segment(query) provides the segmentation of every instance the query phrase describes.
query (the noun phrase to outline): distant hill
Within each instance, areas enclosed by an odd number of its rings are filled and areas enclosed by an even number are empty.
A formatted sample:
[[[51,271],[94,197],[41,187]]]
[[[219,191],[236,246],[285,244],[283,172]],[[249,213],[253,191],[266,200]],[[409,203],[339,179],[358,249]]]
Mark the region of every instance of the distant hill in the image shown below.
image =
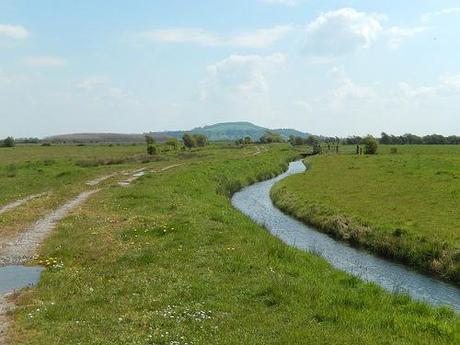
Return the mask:
[[[228,122],[226,123],[220,123],[202,127],[198,127],[189,131],[157,132],[150,133],[153,135],[165,134],[165,135],[178,138],[182,137],[184,133],[201,134],[206,135],[211,141],[230,140],[234,140],[248,136],[253,140],[257,140],[268,131],[274,132],[280,134],[283,138],[288,139],[290,135],[306,137],[310,135],[293,129],[270,129],[258,126],[249,122]]]
[[[45,138],[44,137],[44,141],[59,143],[138,143],[145,142],[144,135],[140,134],[130,134],[108,133],[75,133],[73,134],[68,134],[52,136]]]
[[[207,136],[211,141],[234,140],[248,136],[254,141],[258,140],[262,136],[268,131],[280,134],[283,138],[288,139],[290,135],[305,137],[310,135],[293,129],[273,129],[273,130],[255,125],[249,122],[226,122],[202,127],[198,127],[188,131],[173,131],[153,132],[147,133],[159,141],[164,141],[172,137],[180,139],[184,133],[203,134]],[[97,133],[76,133],[72,134],[57,135],[45,138],[43,140],[58,143],[141,143],[145,142],[145,134]]]

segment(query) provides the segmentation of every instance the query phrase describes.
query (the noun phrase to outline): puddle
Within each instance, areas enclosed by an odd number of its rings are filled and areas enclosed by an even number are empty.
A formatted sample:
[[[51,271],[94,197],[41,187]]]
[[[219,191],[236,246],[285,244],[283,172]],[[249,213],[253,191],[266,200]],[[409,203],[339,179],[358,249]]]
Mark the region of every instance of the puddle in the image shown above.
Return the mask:
[[[35,284],[39,281],[40,275],[44,268],[35,266],[36,267],[30,267],[22,266],[16,265],[18,266],[10,266],[0,267],[0,294],[3,294],[12,292],[15,290],[30,286]]]

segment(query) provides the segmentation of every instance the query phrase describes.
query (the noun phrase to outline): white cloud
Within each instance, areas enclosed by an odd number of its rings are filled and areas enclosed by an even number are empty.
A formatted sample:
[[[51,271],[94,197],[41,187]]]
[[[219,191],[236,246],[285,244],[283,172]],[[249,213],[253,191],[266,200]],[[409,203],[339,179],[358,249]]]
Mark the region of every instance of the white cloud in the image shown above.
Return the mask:
[[[205,46],[230,46],[250,48],[263,48],[268,47],[280,40],[287,34],[294,29],[290,26],[284,26],[281,25],[270,28],[261,29],[249,32],[243,32],[225,36],[219,35],[202,29],[194,28],[175,28],[146,31],[140,34],[141,37],[156,43],[187,43]]]
[[[441,93],[446,94],[453,94],[460,95],[460,75],[445,75],[445,76],[440,77]]]
[[[234,54],[225,59],[218,62],[207,67],[208,77],[204,83],[201,92],[201,100],[208,99],[210,95],[219,97],[226,96],[241,96],[248,97],[257,94],[263,94],[267,92],[269,88],[269,83],[266,76],[286,61],[286,56],[280,53],[276,53],[271,55],[242,55]]]
[[[343,55],[354,51],[360,48],[368,48],[376,41],[378,37],[383,31],[382,21],[386,18],[381,15],[363,12],[359,12],[352,8],[344,8],[334,11],[324,13],[319,16],[313,21],[307,25],[306,32],[306,40],[305,49],[308,54],[313,55],[321,55],[332,56]]]
[[[456,97],[460,96],[460,75],[445,75],[441,76],[436,84],[428,86],[413,86],[405,82],[399,83],[399,90],[401,95],[406,99],[413,100],[418,98],[427,101],[431,98],[431,99],[435,98]]]
[[[90,91],[96,89],[101,86],[104,85],[109,82],[109,78],[105,76],[92,76],[83,79],[77,82],[76,85],[77,89],[85,90]]]
[[[389,47],[393,49],[397,49],[401,46],[404,41],[424,32],[428,30],[429,28],[425,26],[413,27],[405,27],[394,26],[386,30],[386,32],[389,38],[388,43]]]
[[[350,77],[349,78],[342,67],[334,67],[329,71],[329,75],[333,81],[336,85],[334,89],[330,93],[329,98],[334,102],[341,102],[346,101],[352,99],[359,99],[363,100],[368,99],[368,100],[376,96],[376,91],[370,86],[356,84]]]
[[[66,66],[67,62],[64,58],[55,56],[34,56],[26,58],[22,61],[27,65],[33,67],[61,67]]]
[[[411,38],[428,30],[428,26],[406,27],[396,26],[385,28],[384,24],[387,19],[385,15],[373,13],[360,12],[352,8],[344,8],[322,14],[306,26],[305,51],[312,61],[323,61],[330,62],[330,58],[336,58],[353,52],[359,49],[364,49],[370,47],[381,38],[386,38],[390,48],[397,49],[406,41]]]
[[[427,22],[432,20],[436,18],[436,17],[455,14],[460,14],[460,8],[445,8],[447,9],[438,10],[440,11],[430,12],[426,13],[421,16],[421,20],[424,22]]]
[[[293,30],[292,26],[275,26],[275,27],[266,29],[262,29],[251,32],[244,33],[236,35],[229,40],[229,44],[234,46],[238,46],[252,48],[261,48],[268,47],[280,40],[287,34]]]
[[[0,24],[0,35],[6,36],[10,38],[21,40],[21,39],[25,39],[29,36],[29,32],[22,26],[6,24]]]

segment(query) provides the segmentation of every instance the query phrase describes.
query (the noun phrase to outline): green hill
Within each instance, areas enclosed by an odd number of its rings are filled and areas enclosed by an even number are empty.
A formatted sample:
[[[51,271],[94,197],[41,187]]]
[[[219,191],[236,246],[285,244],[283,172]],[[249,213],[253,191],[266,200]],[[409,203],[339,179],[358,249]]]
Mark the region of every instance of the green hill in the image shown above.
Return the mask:
[[[197,127],[187,132],[194,134],[205,134],[211,141],[228,140],[234,140],[248,136],[253,140],[257,140],[268,131],[274,132],[279,134],[286,139],[291,135],[306,137],[310,134],[291,129],[273,129],[273,130],[256,125],[249,122],[228,122],[226,123],[220,123],[202,127]],[[186,131],[176,131],[172,132],[164,132],[162,133],[177,138],[181,138]]]
[[[187,131],[174,131],[152,132],[147,134],[154,137],[159,141],[164,141],[171,137],[181,139],[184,133],[188,132],[194,134],[205,134],[211,141],[234,140],[248,136],[255,142],[268,131],[280,134],[284,139],[288,139],[290,135],[305,137],[310,135],[293,129],[270,129],[255,125],[249,122],[227,122],[202,127],[198,127]],[[144,134],[97,133],[77,133],[73,134],[58,135],[46,138],[43,140],[59,143],[142,143],[145,141]]]

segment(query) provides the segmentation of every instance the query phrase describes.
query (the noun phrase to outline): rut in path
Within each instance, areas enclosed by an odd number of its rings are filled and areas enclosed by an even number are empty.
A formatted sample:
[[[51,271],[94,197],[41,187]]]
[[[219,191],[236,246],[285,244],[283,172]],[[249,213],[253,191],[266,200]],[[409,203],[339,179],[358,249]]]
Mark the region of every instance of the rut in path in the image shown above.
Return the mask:
[[[40,193],[42,194],[31,195],[26,197],[22,199],[17,200],[6,205],[2,207],[0,207],[0,215],[9,211],[26,203],[27,202],[45,195],[47,193]]]
[[[73,199],[69,201],[43,218],[39,220],[33,225],[14,239],[1,245],[0,252],[0,266],[20,264],[24,263],[32,258],[37,248],[51,231],[58,221],[62,220],[70,211],[85,201],[93,194],[100,190],[92,190],[83,192]]]

